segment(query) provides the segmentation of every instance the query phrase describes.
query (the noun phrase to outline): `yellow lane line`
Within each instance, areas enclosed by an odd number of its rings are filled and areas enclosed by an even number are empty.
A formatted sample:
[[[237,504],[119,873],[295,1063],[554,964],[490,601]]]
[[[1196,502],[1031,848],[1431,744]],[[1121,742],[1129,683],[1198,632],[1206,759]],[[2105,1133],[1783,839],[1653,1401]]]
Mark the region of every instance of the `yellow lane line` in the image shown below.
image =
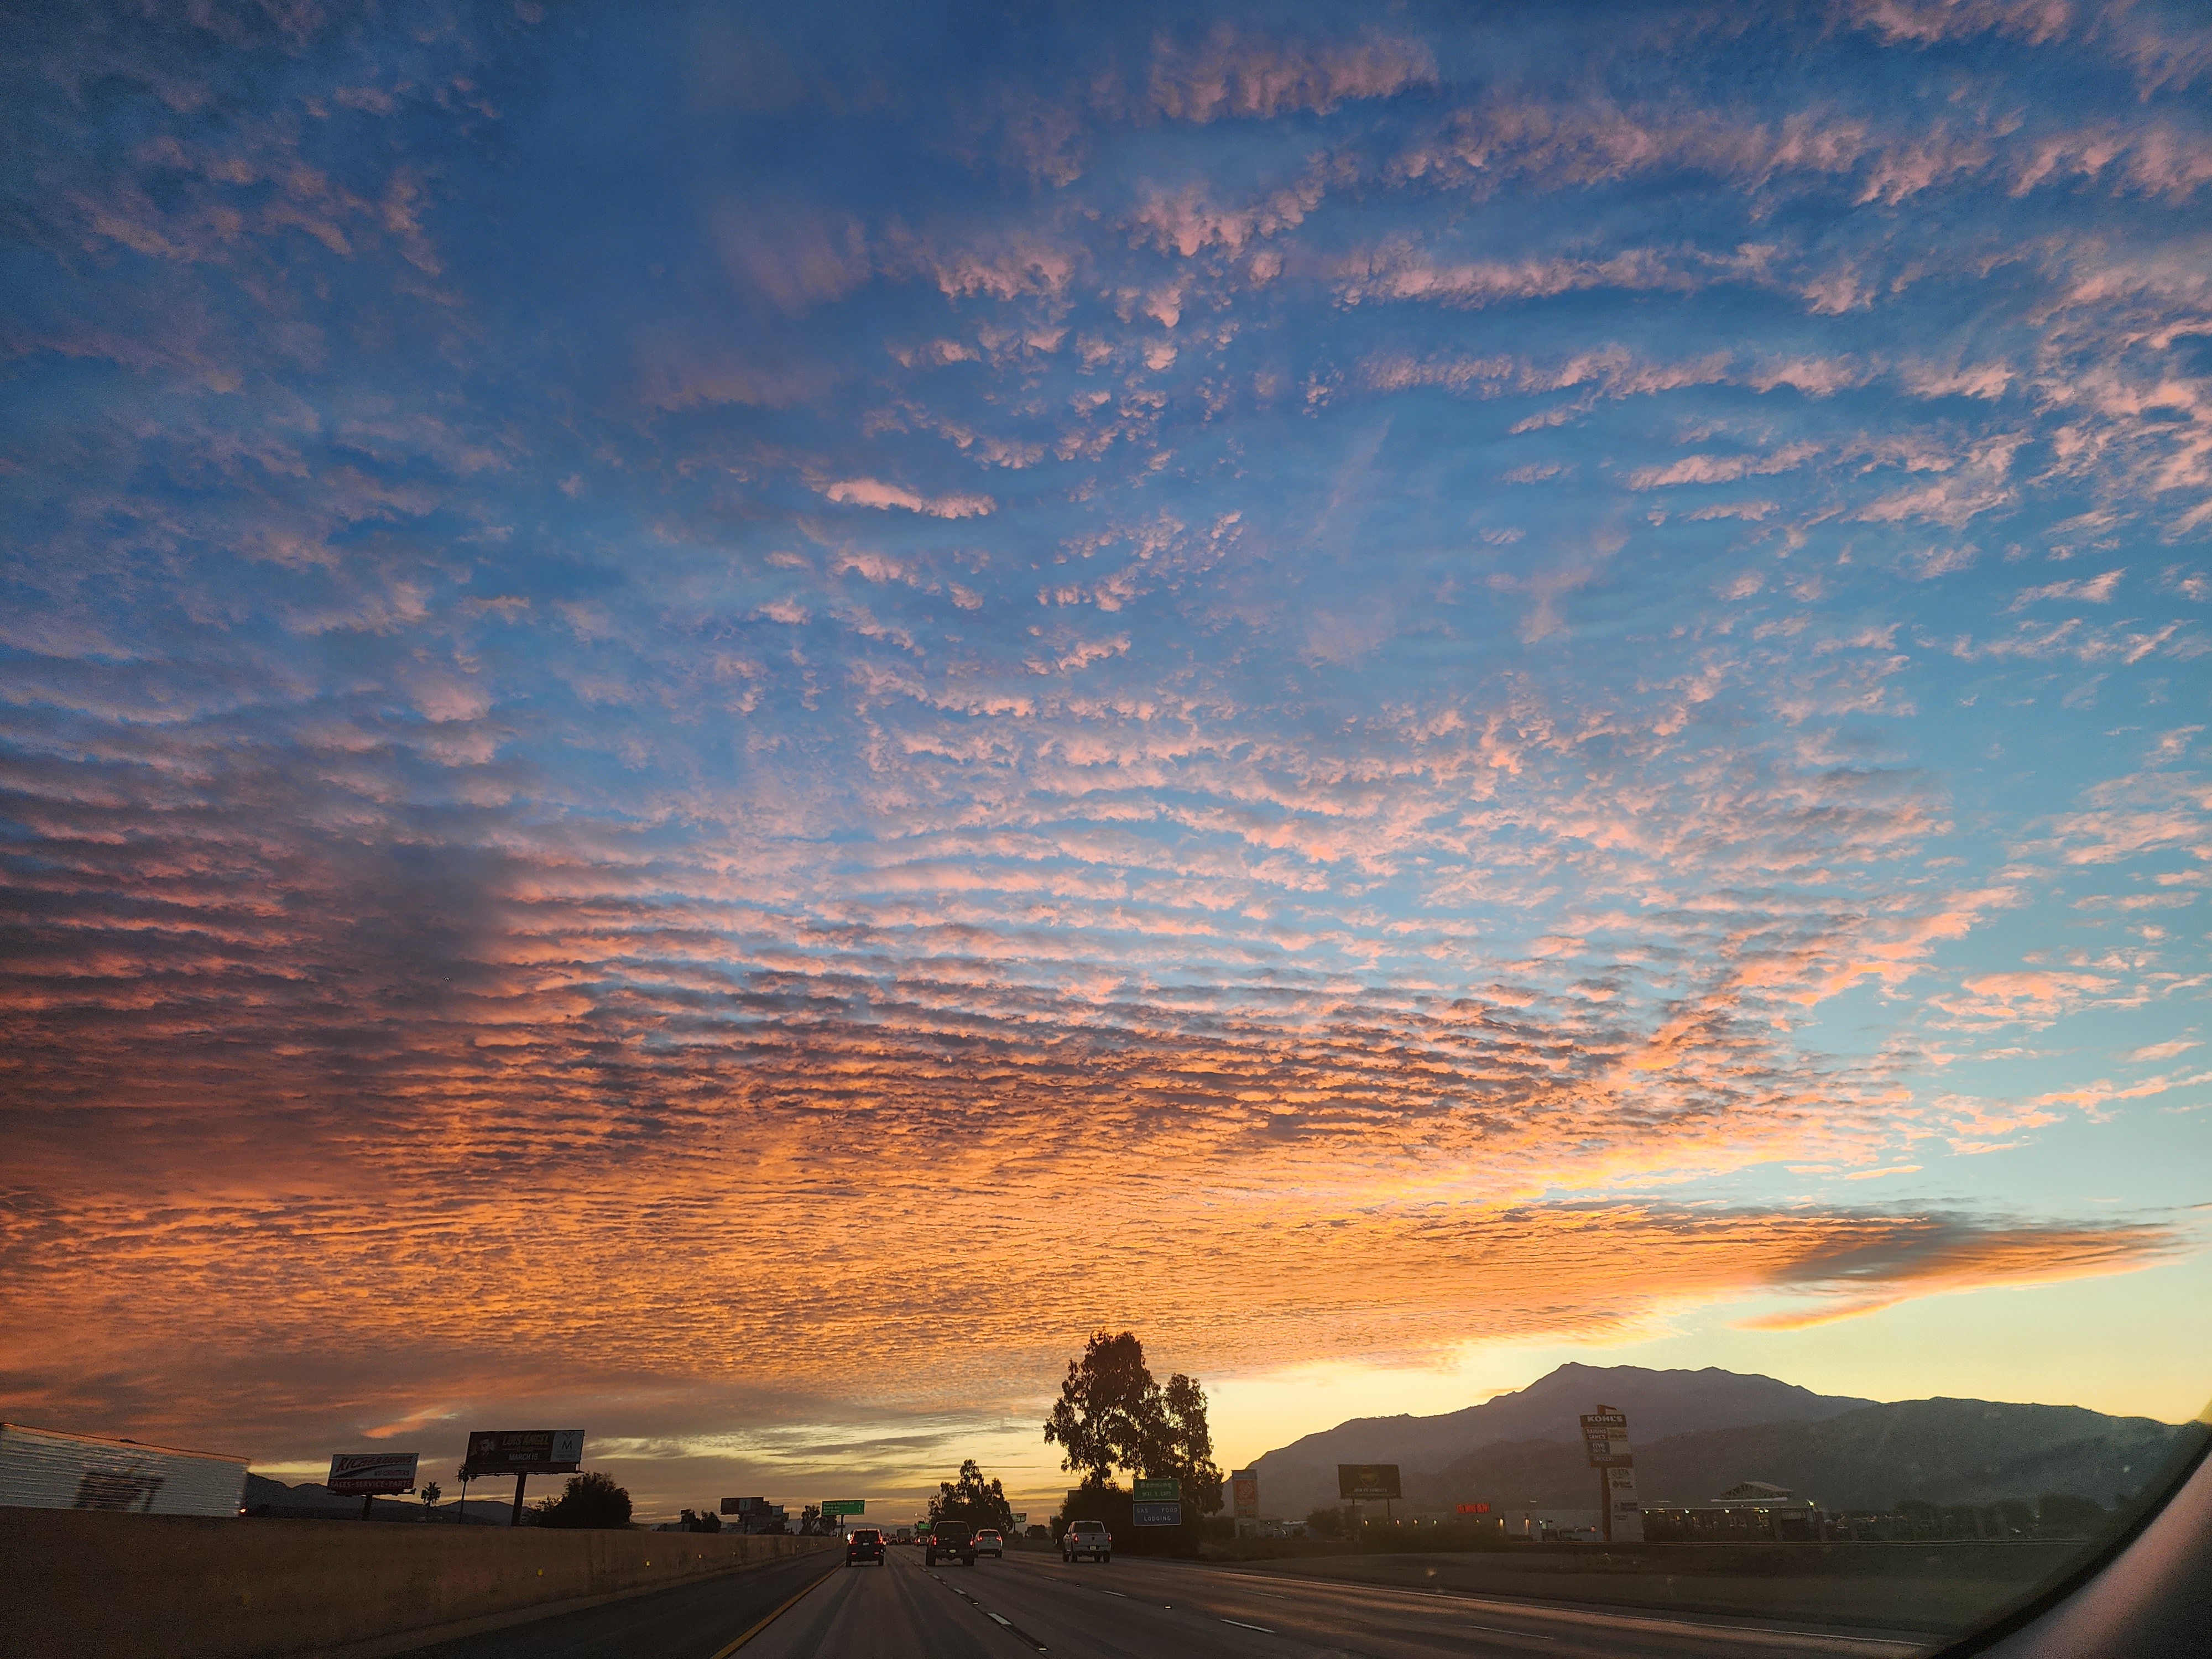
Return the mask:
[[[829,1575],[826,1571],[822,1577],[808,1583],[729,1644],[712,1656],[710,1659],[728,1659],[764,1631],[799,1601],[825,1581]]]

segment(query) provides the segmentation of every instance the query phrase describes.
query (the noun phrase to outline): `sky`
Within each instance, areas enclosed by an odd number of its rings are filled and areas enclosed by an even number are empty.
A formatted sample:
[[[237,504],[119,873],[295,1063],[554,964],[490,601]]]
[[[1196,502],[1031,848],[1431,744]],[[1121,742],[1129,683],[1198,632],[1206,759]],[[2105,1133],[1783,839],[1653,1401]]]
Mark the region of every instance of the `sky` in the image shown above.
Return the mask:
[[[2212,1393],[2207,881],[2212,881],[2212,33],[2195,7],[2050,0],[1853,0],[1769,6],[333,4],[149,3],[21,11],[0,40],[0,366],[1,1413],[32,1424],[236,1452],[295,1480],[343,1449],[419,1446],[437,1474],[471,1428],[580,1425],[651,1516],[743,1492],[902,1504],[976,1453],[1035,1507],[1067,1483],[1036,1428],[1090,1331],[1126,1328],[1208,1388],[1224,1465],[1354,1414],[1454,1409],[1574,1360],[1755,1370],[1832,1393],[2028,1399],[2184,1420]]]

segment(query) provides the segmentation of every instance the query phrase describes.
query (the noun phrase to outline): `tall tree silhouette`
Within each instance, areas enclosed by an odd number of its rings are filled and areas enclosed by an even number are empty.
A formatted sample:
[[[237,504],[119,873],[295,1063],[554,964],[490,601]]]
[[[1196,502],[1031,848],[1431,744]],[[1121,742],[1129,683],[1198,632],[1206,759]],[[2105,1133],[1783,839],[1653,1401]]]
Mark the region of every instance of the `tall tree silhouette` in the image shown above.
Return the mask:
[[[962,1522],[976,1528],[994,1528],[1005,1532],[1013,1526],[1013,1515],[999,1479],[986,1479],[978,1464],[972,1458],[963,1462],[957,1481],[941,1482],[938,1495],[929,1502],[930,1520]]]
[[[1146,1366],[1141,1343],[1133,1332],[1113,1334],[1101,1330],[1091,1336],[1081,1358],[1071,1361],[1058,1401],[1043,1427],[1044,1438],[1063,1449],[1062,1468],[1081,1472],[1085,1486],[1107,1487],[1117,1468],[1142,1477],[1177,1479],[1184,1484],[1184,1499],[1200,1514],[1220,1509],[1223,1474],[1213,1460],[1205,1392],[1196,1379],[1175,1372],[1163,1389]]]

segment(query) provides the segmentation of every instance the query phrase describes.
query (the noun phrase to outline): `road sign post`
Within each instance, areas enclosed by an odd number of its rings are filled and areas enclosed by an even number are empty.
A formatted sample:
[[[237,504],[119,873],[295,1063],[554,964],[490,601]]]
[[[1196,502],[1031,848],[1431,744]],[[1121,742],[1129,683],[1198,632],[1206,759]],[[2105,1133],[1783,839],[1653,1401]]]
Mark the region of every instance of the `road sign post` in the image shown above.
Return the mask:
[[[1642,1541],[1641,1510],[1635,1494],[1633,1465],[1624,1413],[1600,1403],[1595,1413],[1580,1415],[1578,1420],[1585,1444],[1588,1464],[1598,1473],[1601,1538],[1608,1546],[1615,1540],[1615,1511],[1620,1510],[1624,1533],[1632,1527],[1637,1537],[1632,1540],[1624,1536],[1621,1541]]]
[[[1139,1479],[1133,1482],[1132,1522],[1136,1527],[1179,1527],[1182,1523],[1181,1483],[1177,1479]]]
[[[1259,1480],[1256,1468],[1231,1471],[1231,1479],[1233,1517],[1237,1534],[1242,1536],[1246,1521],[1256,1522],[1259,1512]]]

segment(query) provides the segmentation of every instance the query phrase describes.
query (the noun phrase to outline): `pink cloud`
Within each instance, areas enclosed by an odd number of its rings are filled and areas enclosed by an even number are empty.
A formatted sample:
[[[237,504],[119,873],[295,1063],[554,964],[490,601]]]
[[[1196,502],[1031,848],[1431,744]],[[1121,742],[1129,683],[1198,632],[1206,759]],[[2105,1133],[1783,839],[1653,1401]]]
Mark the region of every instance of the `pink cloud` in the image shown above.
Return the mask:
[[[2008,608],[2017,611],[2028,605],[2051,600],[2077,600],[2097,604],[2109,603],[2125,569],[2115,568],[2094,578],[2069,580],[2062,580],[2021,591]]]
[[[1701,281],[1677,269],[1657,250],[1629,250],[1601,260],[1566,258],[1450,261],[1435,259],[1407,242],[1397,241],[1345,258],[1336,267],[1338,294],[1347,305],[1370,301],[1431,301],[1466,309],[1509,301],[1547,297],[1581,289],[1601,288],[1692,291]]]
[[[819,489],[827,498],[835,502],[884,509],[898,508],[938,518],[954,519],[986,515],[996,510],[995,500],[988,495],[953,493],[931,497],[905,487],[868,477],[836,481]]]
[[[1182,48],[1164,40],[1156,47],[1148,82],[1152,102],[1168,118],[1203,123],[1223,118],[1263,118],[1300,110],[1325,114],[1348,100],[1383,98],[1436,80],[1436,65],[1425,44],[1373,34],[1356,42],[1314,42],[1239,33],[1224,25],[1217,28],[1200,44]]]

